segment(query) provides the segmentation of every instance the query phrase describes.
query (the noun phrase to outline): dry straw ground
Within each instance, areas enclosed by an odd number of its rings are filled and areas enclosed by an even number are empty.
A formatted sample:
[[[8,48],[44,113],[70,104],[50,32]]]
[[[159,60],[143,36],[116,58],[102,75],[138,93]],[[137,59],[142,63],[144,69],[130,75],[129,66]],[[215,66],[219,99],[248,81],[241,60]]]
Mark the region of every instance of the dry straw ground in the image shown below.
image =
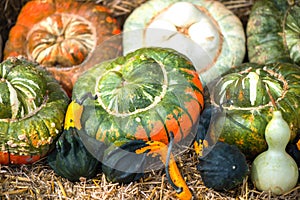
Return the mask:
[[[109,183],[105,179],[104,175],[100,173],[95,178],[88,180],[83,179],[79,182],[73,183],[56,175],[52,169],[47,165],[46,158],[32,165],[14,166],[8,166],[0,165],[0,199],[83,199],[99,199],[103,200],[108,199],[116,200],[125,199],[141,199],[150,200],[155,199],[159,200],[176,199],[175,192],[168,183],[163,169],[156,171],[146,173],[144,177],[138,181],[128,184]],[[241,200],[248,199],[300,199],[300,184],[291,191],[286,194],[279,196],[273,196],[269,193],[256,191],[247,177],[242,184],[232,190],[224,192],[219,192],[205,187],[196,168],[198,161],[192,147],[187,147],[188,149],[177,160],[178,165],[190,188],[198,199],[214,199],[218,200],[233,199],[237,199]],[[26,0],[1,0],[0,5],[0,9],[4,15],[0,14],[0,31],[3,42],[6,39],[8,30],[13,24],[19,10]],[[97,3],[105,5],[111,8],[114,14],[121,22],[133,9],[146,0],[95,0]],[[220,1],[237,15],[245,26],[253,1],[251,0],[222,0]]]
[[[104,175],[100,173],[94,178],[90,180],[86,180],[82,179],[81,182],[77,182],[73,183],[56,175],[47,164],[45,160],[42,160],[30,166],[1,166],[0,175],[0,198],[7,199],[83,199],[99,199],[103,200],[107,199],[118,200],[124,199],[163,200],[169,200],[176,199],[175,191],[168,183],[163,169],[156,171],[146,173],[144,177],[138,181],[127,184],[110,183],[106,181]],[[273,200],[288,199],[294,200],[300,198],[300,184],[291,191],[281,196],[273,196],[269,193],[256,191],[250,181],[246,178],[243,183],[234,189],[224,192],[219,192],[205,187],[196,168],[197,162],[197,158],[192,149],[188,148],[186,152],[178,159],[178,165],[190,188],[194,194],[198,199],[207,199],[222,200],[237,199],[241,200],[252,199],[275,199]]]

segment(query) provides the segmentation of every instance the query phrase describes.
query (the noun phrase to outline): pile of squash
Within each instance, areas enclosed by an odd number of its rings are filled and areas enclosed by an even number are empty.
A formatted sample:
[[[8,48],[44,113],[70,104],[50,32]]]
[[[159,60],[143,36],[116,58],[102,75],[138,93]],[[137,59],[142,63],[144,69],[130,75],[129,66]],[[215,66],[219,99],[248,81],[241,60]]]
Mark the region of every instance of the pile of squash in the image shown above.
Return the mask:
[[[300,70],[300,38],[300,5],[297,1],[279,0],[257,0],[253,5],[246,29],[238,18],[220,2],[208,0],[150,0],[135,9],[126,19],[122,26],[111,14],[109,9],[91,1],[61,0],[33,0],[24,5],[15,24],[11,29],[4,50],[4,58],[0,66],[0,164],[31,164],[46,156],[49,164],[57,174],[72,181],[77,181],[82,177],[91,178],[102,171],[109,181],[127,183],[140,179],[147,170],[157,169],[163,166],[169,182],[176,192],[179,199],[192,199],[192,193],[176,164],[176,146],[193,146],[199,158],[198,170],[205,185],[216,190],[229,190],[239,186],[249,174],[258,190],[270,191],[276,194],[283,194],[297,185],[300,162]],[[289,182],[278,181],[266,186],[272,176],[282,177],[288,174],[293,179]],[[271,170],[272,165],[263,160],[277,160],[278,170]],[[282,137],[276,142],[275,138],[282,133]],[[155,167],[149,168],[150,164],[156,163]],[[279,128],[273,124],[284,124]],[[279,134],[273,134],[276,129]]]

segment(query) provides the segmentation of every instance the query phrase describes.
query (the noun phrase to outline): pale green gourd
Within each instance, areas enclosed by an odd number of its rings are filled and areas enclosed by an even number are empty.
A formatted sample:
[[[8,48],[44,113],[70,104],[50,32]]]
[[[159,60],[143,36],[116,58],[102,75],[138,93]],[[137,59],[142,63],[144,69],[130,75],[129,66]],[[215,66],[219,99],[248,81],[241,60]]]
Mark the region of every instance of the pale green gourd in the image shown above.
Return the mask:
[[[281,111],[274,111],[271,121],[268,124],[265,131],[265,136],[268,146],[268,150],[264,152],[257,156],[252,165],[251,174],[251,178],[253,183],[258,190],[265,191],[270,191],[274,194],[279,195],[284,193],[294,188],[297,183],[298,177],[298,168],[296,163],[290,155],[286,153],[285,149],[288,142],[290,138],[290,129],[286,121],[282,117]]]

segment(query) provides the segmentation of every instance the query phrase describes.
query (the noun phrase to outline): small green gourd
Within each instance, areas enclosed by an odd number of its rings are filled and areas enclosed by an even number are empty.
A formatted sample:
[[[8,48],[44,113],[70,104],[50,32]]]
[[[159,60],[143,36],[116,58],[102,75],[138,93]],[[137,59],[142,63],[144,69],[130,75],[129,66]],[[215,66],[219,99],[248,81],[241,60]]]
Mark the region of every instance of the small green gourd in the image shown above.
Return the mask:
[[[265,131],[265,135],[266,141],[268,145],[268,150],[262,153],[256,157],[252,165],[251,174],[251,178],[253,183],[258,190],[265,191],[271,191],[273,194],[278,195],[282,194],[294,188],[297,183],[298,178],[299,174],[297,165],[294,159],[290,155],[286,153],[285,149],[288,142],[290,138],[290,129],[287,123],[282,116],[281,111],[273,111],[273,115],[271,120],[268,124]]]

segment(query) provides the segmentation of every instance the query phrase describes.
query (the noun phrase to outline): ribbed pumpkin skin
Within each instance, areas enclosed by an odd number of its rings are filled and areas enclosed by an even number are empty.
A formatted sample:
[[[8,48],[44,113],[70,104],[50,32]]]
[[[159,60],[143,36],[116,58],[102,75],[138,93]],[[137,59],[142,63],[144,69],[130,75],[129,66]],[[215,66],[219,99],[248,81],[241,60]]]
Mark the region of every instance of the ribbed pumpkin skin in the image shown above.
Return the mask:
[[[197,122],[200,113],[203,107],[203,101],[202,86],[194,67],[185,57],[175,51],[170,49],[154,48],[142,48],[123,57],[97,65],[83,74],[75,84],[72,97],[75,99],[79,99],[88,92],[99,95],[97,100],[86,100],[84,103],[85,108],[82,114],[81,121],[87,134],[95,138],[108,144],[114,143],[118,146],[131,140],[160,141],[166,144],[169,142],[169,132],[173,131],[176,141],[180,140],[190,133],[193,127]]]
[[[300,78],[300,69],[297,65],[286,63],[276,63],[265,65],[253,64],[249,63],[245,63],[240,66],[231,70],[218,81],[212,92],[212,103],[216,106],[222,109],[226,113],[226,117],[221,117],[214,119],[214,125],[222,128],[222,133],[211,133],[221,141],[237,145],[248,158],[252,158],[266,149],[267,145],[264,138],[265,128],[272,116],[272,112],[275,108],[270,97],[270,94],[274,100],[277,109],[281,110],[283,117],[288,123],[291,129],[291,141],[295,138],[300,125],[300,121],[299,117],[300,113],[300,88],[299,84]]]
[[[54,78],[43,69],[36,64],[22,58],[9,58],[0,64],[0,115],[0,143],[1,147],[0,156],[0,164],[29,164],[41,158],[49,151],[52,144],[62,130],[65,112],[68,104],[68,98],[65,92]]]
[[[77,78],[85,70],[85,63],[90,57],[96,46],[110,37],[120,32],[119,27],[115,19],[111,17],[107,8],[97,5],[92,2],[79,2],[68,0],[39,0],[28,2],[22,9],[19,15],[15,26],[11,29],[8,40],[5,47],[4,54],[4,58],[11,56],[22,55],[27,57],[31,60],[35,61],[46,67],[64,87],[68,93],[71,93],[73,85]]]
[[[250,62],[263,63],[269,63],[284,60],[291,60],[298,64],[300,63],[300,42],[299,38],[300,16],[299,17],[300,9],[299,2],[291,3],[290,6],[287,0],[260,0],[255,2],[252,8],[247,25],[247,38],[248,54]]]
[[[182,43],[182,45],[177,45],[180,41],[174,41],[173,47],[168,46],[164,46],[167,40],[172,40],[174,34],[164,40],[161,47],[168,47],[173,48],[189,57],[195,66],[200,76],[202,83],[206,84],[218,77],[235,65],[241,64],[244,58],[246,49],[246,42],[245,33],[241,21],[229,10],[221,3],[217,1],[203,0],[187,0],[183,2],[190,3],[196,8],[192,10],[198,10],[197,13],[191,13],[185,9],[178,7],[178,13],[173,12],[170,20],[160,16],[166,13],[177,3],[183,3],[181,0],[150,0],[135,9],[126,20],[124,26],[124,48],[126,52],[129,52],[137,46],[137,44],[141,46],[145,45],[146,37],[146,29],[151,28],[151,23],[158,19],[163,19],[174,26],[175,31],[170,33],[178,32],[185,35],[189,38],[193,38],[189,33],[191,27],[196,24],[203,27],[198,29],[194,43],[200,46],[206,53],[198,50],[192,45],[188,47],[186,43]],[[126,38],[126,32],[131,32],[137,30],[142,30],[133,41],[132,37]],[[165,26],[159,29],[171,31]],[[201,40],[204,44],[198,44],[195,40]],[[178,16],[185,10],[180,19]],[[154,32],[156,38],[159,32]],[[184,22],[186,22],[182,25],[178,25]],[[175,25],[174,21],[179,24]],[[200,64],[198,63],[200,58]],[[208,34],[215,33],[212,35]]]

